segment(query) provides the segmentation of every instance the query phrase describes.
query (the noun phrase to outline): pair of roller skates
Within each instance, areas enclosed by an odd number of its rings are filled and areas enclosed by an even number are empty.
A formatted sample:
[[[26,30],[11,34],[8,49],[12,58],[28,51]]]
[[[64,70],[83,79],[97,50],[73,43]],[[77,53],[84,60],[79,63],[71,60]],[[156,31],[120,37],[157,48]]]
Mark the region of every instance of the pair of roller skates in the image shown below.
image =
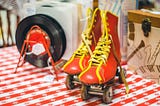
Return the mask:
[[[88,16],[92,13],[92,17],[88,18],[88,22],[86,30],[82,32],[82,42],[80,46],[74,53],[68,62],[64,65],[63,69],[65,73],[67,73],[66,83],[66,87],[69,89],[73,89],[75,87],[76,83],[81,84],[81,97],[84,101],[88,99],[90,94],[98,95],[102,95],[104,103],[110,103],[112,99],[113,95],[112,85],[114,84],[114,80],[116,75],[120,76],[119,77],[119,81],[120,83],[124,82],[127,88],[127,93],[129,92],[127,83],[125,80],[125,73],[121,67],[120,62],[121,58],[120,49],[120,45],[117,30],[118,21],[118,17],[109,12],[105,11],[103,11],[97,8],[92,12],[90,8],[88,11]]]

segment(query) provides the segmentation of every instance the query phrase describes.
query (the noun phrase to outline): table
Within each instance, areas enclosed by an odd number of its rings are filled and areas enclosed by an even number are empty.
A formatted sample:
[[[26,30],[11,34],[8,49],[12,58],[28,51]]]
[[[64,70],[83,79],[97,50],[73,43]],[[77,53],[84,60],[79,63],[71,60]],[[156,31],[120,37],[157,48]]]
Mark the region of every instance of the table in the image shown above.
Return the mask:
[[[72,90],[67,90],[64,83],[66,74],[61,72],[58,75],[59,80],[58,81],[50,79],[51,74],[49,70],[49,67],[43,68],[38,68],[26,62],[23,66],[18,68],[18,71],[15,75],[14,70],[18,61],[19,53],[17,50],[16,46],[2,48],[0,48],[0,106],[9,106],[13,105],[18,106],[33,106],[37,105],[42,106],[42,105],[46,106],[59,105],[64,106],[68,105],[77,106],[83,106],[81,105],[90,106],[95,105],[102,106],[107,104],[102,103],[102,98],[99,96],[92,96],[89,100],[85,101],[82,101],[80,94],[80,87],[78,87]],[[127,80],[129,84],[130,92],[127,97],[125,93],[125,89],[124,84],[119,84],[117,81],[113,87],[114,91],[113,102],[107,105],[113,106],[136,106],[134,105],[141,106],[155,106],[160,105],[160,85],[159,85],[152,81],[145,79],[144,79],[140,76],[133,74],[131,71],[127,70]]]

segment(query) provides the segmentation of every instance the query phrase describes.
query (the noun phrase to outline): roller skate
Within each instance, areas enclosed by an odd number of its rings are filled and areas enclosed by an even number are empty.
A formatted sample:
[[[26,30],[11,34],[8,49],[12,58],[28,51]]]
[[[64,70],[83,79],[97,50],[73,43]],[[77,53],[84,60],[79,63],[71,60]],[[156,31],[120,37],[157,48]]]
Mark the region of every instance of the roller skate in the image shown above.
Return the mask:
[[[97,7],[97,9],[95,9],[92,15],[93,16],[86,21],[88,21],[86,29],[82,32],[82,40],[81,44],[78,49],[74,52],[72,56],[63,67],[62,69],[66,74],[67,72],[66,83],[66,87],[67,89],[71,89],[75,88],[75,84],[80,84],[78,77],[78,76],[81,72],[87,65],[89,58],[90,60],[90,55],[95,48],[96,44],[97,43],[99,38],[101,35],[101,22],[100,11]],[[88,9],[87,16],[90,17],[91,11],[91,9]]]
[[[109,12],[102,11],[104,12],[101,12],[102,25],[103,27],[102,36],[100,37],[96,47],[95,46],[95,51],[94,49],[93,54],[88,62],[88,64],[87,68],[82,71],[79,76],[79,79],[81,83],[82,81],[81,94],[81,98],[84,100],[88,99],[90,94],[99,95],[101,95],[103,99],[103,102],[108,103],[110,103],[112,99],[113,95],[112,85],[114,84],[114,80],[116,75],[118,66],[120,66],[120,70],[119,79],[124,81],[128,89],[128,86],[125,80],[124,76],[125,76],[120,65],[121,56],[120,51],[120,44],[117,31],[118,19],[118,17]],[[127,91],[128,94],[128,90]]]

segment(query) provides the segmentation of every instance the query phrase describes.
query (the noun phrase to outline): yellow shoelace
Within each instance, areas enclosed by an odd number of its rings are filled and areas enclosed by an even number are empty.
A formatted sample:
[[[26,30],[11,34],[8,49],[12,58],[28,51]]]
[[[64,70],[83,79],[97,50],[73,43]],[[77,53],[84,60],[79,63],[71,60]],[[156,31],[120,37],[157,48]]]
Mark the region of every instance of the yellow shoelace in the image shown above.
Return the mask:
[[[102,22],[103,26],[103,34],[101,38],[100,38],[98,43],[93,53],[93,55],[91,55],[91,59],[89,61],[89,66],[84,71],[83,70],[79,76],[79,78],[86,72],[92,67],[90,66],[97,66],[96,73],[97,76],[100,84],[102,83],[102,78],[103,76],[101,77],[99,72],[102,65],[105,64],[107,63],[105,62],[109,59],[108,58],[110,52],[111,46],[114,52],[114,56],[117,62],[120,67],[120,74],[122,77],[122,79],[125,85],[126,89],[127,96],[129,92],[129,87],[125,77],[124,74],[124,72],[120,64],[120,61],[118,59],[115,48],[114,43],[112,39],[112,36],[107,33],[111,30],[109,29],[108,29],[107,25],[109,25],[106,20],[107,20],[106,13],[105,11],[101,11]]]
[[[109,31],[107,27],[108,23],[107,25],[106,17],[106,13],[105,11],[101,11],[101,14],[103,26],[103,34],[99,40],[97,45],[94,51],[92,57],[91,55],[91,59],[88,61],[92,63],[92,65],[98,65],[99,67],[99,64],[103,64],[103,63],[105,64],[108,58],[110,51],[111,46],[110,48],[111,41],[109,39],[108,31]]]
[[[108,58],[110,51],[111,46],[110,48],[111,40],[108,40],[106,36],[102,36],[99,40],[99,41],[93,53],[93,55],[91,55],[91,59],[89,61],[89,65],[86,70],[81,73],[79,77],[82,75],[92,67],[90,66],[97,66],[96,73],[96,74],[98,78],[100,83],[102,83],[102,79],[99,72],[102,65],[105,64],[106,64],[106,62]]]
[[[120,62],[120,60],[119,60],[117,55],[115,51],[116,51],[115,48],[115,46],[113,42],[112,36],[110,36],[110,38],[112,42],[111,44],[112,44],[111,48],[112,46],[114,56],[120,68],[120,75],[122,79],[122,81],[124,82],[126,89],[126,93],[128,97],[129,90],[129,87],[125,77],[124,70],[121,65]]]
[[[81,37],[82,35],[82,40],[81,44],[77,50],[75,51],[70,59],[63,67],[64,68],[71,63],[74,58],[76,57],[80,57],[79,65],[82,70],[83,70],[82,62],[84,57],[89,53],[92,54],[92,52],[90,48],[90,47],[92,43],[92,37],[95,35],[90,31],[92,31],[92,27],[94,23],[96,20],[94,20],[94,19],[96,15],[96,10],[97,12],[98,8],[95,10],[92,17],[90,17],[92,12],[93,11],[89,8],[88,7],[87,14],[85,14],[89,17],[87,21],[87,26],[86,30],[83,31]]]
[[[102,83],[102,77],[101,77],[99,72],[102,65],[102,64],[106,64],[106,62],[108,58],[110,52],[110,48],[111,40],[109,40],[109,36],[108,33],[109,29],[107,27],[108,24],[106,20],[106,11],[101,11],[102,22],[103,24],[102,23],[103,27],[103,33],[97,44],[97,45],[93,53],[93,55],[91,55],[91,59],[89,61],[89,65],[86,70],[85,70],[81,73],[79,77],[82,77],[80,76],[92,67],[90,66],[97,66],[96,73],[97,76],[99,80],[99,83]]]
[[[101,37],[93,53],[93,55],[92,55],[90,60],[88,61],[93,63],[91,64],[94,65],[99,65],[100,63],[104,63],[105,65],[107,58],[108,60],[108,56],[110,52],[110,48],[112,48],[110,46],[111,42],[109,39],[108,41],[104,35],[102,38]]]

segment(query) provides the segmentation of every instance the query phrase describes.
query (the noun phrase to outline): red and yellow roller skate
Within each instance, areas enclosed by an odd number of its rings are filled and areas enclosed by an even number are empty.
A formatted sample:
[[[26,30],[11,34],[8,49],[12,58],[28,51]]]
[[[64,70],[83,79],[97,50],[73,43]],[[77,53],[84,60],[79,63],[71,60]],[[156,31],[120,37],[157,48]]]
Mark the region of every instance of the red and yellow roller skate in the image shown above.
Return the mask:
[[[89,95],[89,94],[102,95],[103,97],[103,101],[106,103],[110,103],[112,99],[113,94],[112,90],[112,86],[111,86],[114,82],[114,77],[116,76],[117,68],[120,64],[121,57],[120,50],[120,44],[117,31],[118,17],[114,15],[109,12],[102,11],[101,14],[103,30],[102,35],[99,40],[95,49],[93,52],[93,56],[92,54],[87,67],[87,68],[82,71],[79,76],[79,79],[82,83],[81,94],[82,99],[84,100],[88,99]],[[122,71],[121,74],[120,73],[119,78],[124,80],[124,75]],[[121,76],[122,74],[122,78]]]
[[[87,65],[90,58],[90,54],[92,54],[92,52],[95,48],[96,44],[97,43],[99,38],[101,35],[101,22],[100,11],[97,7],[97,9],[95,9],[92,15],[92,17],[88,19],[87,27],[82,33],[82,39],[83,39],[81,44],[77,50],[76,50],[72,56],[64,66],[62,70],[66,73],[68,74],[66,80],[66,85],[67,89],[73,89],[75,87],[75,83],[79,83],[79,80],[77,76],[78,75],[82,72]],[[88,9],[87,16],[90,17],[91,11],[91,9]]]

